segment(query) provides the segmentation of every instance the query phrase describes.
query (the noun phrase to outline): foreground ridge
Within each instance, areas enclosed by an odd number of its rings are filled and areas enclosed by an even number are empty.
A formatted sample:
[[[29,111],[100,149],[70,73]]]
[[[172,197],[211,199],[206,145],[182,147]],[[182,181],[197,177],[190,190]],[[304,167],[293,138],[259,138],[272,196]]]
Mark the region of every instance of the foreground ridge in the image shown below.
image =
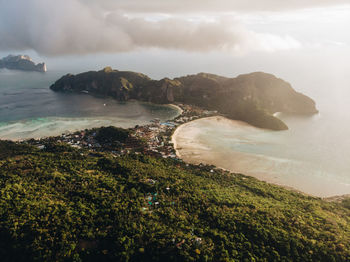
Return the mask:
[[[60,137],[26,141],[21,143],[0,141],[0,194],[0,254],[3,261],[162,261],[339,261],[350,261],[350,206],[348,200],[336,203],[304,195],[239,174],[230,173],[212,166],[186,164],[177,159],[154,156],[143,149],[147,141],[133,136],[133,130],[106,127],[98,129],[88,130]],[[81,138],[79,145],[86,141],[95,145],[94,149],[72,147],[62,139],[72,140]]]

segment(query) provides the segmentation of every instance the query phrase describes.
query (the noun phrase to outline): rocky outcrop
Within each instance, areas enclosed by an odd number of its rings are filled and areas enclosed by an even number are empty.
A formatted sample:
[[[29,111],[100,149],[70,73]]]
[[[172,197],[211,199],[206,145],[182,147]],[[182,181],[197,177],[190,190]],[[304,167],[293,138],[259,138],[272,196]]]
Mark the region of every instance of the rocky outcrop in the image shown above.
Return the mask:
[[[233,103],[242,103],[243,100],[249,103],[254,103],[258,107],[265,110],[271,114],[278,112],[292,113],[297,114],[313,114],[318,112],[315,106],[315,102],[310,98],[302,94],[295,91],[290,84],[285,81],[274,76],[274,75],[261,72],[257,72],[243,75],[234,78],[227,78],[210,74],[199,73],[200,74],[177,78],[183,84],[184,90],[179,90],[179,96],[185,97],[188,100],[192,100],[193,97],[199,97],[202,103],[206,102],[210,103],[214,101],[217,105],[228,102]]]
[[[134,97],[135,95],[135,87],[140,87],[145,85],[152,79],[142,74],[131,72],[113,70],[109,67],[107,67],[100,71],[93,71],[87,72],[77,75],[67,74],[57,81],[50,88],[55,91],[74,92],[81,92],[104,96],[110,96],[116,99],[124,101]]]
[[[147,76],[139,73],[113,70],[109,67],[99,71],[93,71],[75,75],[68,74],[57,81],[50,88],[55,91],[92,93],[96,95],[111,96],[119,100],[125,100],[134,99],[156,103],[164,103],[179,102],[199,106],[211,110],[216,110],[230,118],[245,121],[258,127],[276,130],[284,130],[289,128],[282,121],[272,115],[277,112],[282,112],[298,114],[313,114],[318,112],[312,99],[294,90],[289,83],[270,74],[259,72],[242,75],[235,78],[229,78],[211,74],[203,73],[172,79],[152,80]]]
[[[10,55],[2,59],[0,59],[0,68],[12,69],[17,70],[30,71],[45,72],[47,71],[46,64],[44,63],[35,64],[29,56],[24,55],[12,56],[14,55]]]
[[[260,107],[265,109],[270,113],[280,112],[298,114],[313,114],[318,112],[316,108],[315,103],[312,99],[300,93],[295,91],[289,83],[281,79],[277,78],[273,75],[260,72],[252,73],[251,74],[241,75],[227,82],[227,86],[234,86],[235,88],[244,90],[240,97],[248,97],[256,101]]]

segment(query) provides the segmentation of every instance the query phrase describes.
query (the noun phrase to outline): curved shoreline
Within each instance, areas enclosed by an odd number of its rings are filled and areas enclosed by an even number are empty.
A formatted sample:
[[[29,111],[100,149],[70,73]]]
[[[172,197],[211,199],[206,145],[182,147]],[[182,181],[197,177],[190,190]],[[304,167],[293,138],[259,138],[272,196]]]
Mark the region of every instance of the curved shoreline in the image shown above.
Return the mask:
[[[178,110],[179,112],[178,116],[182,115],[182,114],[184,110],[182,108],[175,104],[167,104],[167,106],[171,107]],[[177,117],[176,115],[175,119]]]
[[[183,161],[183,157],[180,152],[179,149],[183,149],[178,147],[178,144],[177,139],[181,131],[189,125],[190,125],[198,121],[208,120],[229,121],[236,124],[238,126],[244,127],[248,127],[257,128],[243,121],[238,120],[234,120],[221,116],[209,116],[211,117],[206,117],[193,120],[180,125],[176,128],[171,137],[171,141],[177,157],[182,159]],[[210,163],[200,162],[203,164],[215,165],[217,167],[226,171],[232,172],[239,173],[239,172],[231,170],[228,169],[216,164]],[[244,175],[257,178],[257,177],[251,174],[249,174],[245,173]],[[201,164],[194,161],[188,161],[189,163],[196,164]],[[293,188],[291,189],[295,190],[299,192],[299,191]],[[279,184],[273,183],[270,184],[274,184],[278,185]],[[267,182],[269,181],[264,181]]]
[[[232,120],[221,116],[211,116],[213,117],[209,117],[197,119],[183,124],[177,127],[172,136],[171,139],[174,149],[176,153],[176,156],[186,162],[193,164],[201,164],[191,160],[186,160],[186,161],[183,159],[178,147],[177,138],[182,129],[193,123],[197,121],[204,120],[202,119],[209,120],[218,119],[235,122],[236,124],[244,126],[252,126],[245,122],[236,120]],[[273,182],[265,179],[265,180],[260,176],[258,176],[244,172],[244,174],[243,175],[251,177],[270,184],[279,186],[292,191],[305,195],[314,197],[318,197],[299,190],[293,187]],[[212,163],[207,163],[203,160],[202,164],[207,164],[216,166],[216,167],[229,172],[236,173],[241,173],[236,171],[228,169],[216,164]],[[340,196],[333,196],[329,197],[325,197],[324,199],[331,198],[342,197]]]
[[[11,115],[7,118],[2,118],[0,125],[0,140],[23,141],[29,139],[40,139],[58,136],[83,130],[105,126],[114,126],[124,128],[131,128],[137,125],[147,125],[156,118],[163,122],[177,117],[182,114],[183,110],[176,105],[163,104],[163,105],[146,102],[133,101],[121,102],[105,97],[106,98],[96,100],[93,98],[89,100],[82,100],[82,106],[85,101],[89,102],[92,101],[92,106],[86,110],[78,108],[73,108],[72,113],[62,110],[60,106],[57,107],[58,113],[41,113],[39,114],[31,108],[27,110],[35,112],[16,118]]]
[[[243,127],[248,127],[257,128],[245,122],[237,120],[233,120],[222,116],[208,116],[210,117],[206,117],[193,120],[182,124],[177,127],[173,133],[171,140],[173,144],[174,150],[176,151],[176,155],[180,158],[181,158],[181,155],[177,147],[178,145],[176,139],[179,134],[181,130],[189,125],[194,123],[198,121],[209,120],[217,120],[222,121],[220,120],[229,121]],[[226,168],[221,168],[224,169]]]
[[[290,190],[310,196],[322,198],[326,200],[338,199],[346,196],[348,194],[344,191],[339,194],[335,192],[324,193],[319,193],[318,189],[323,187],[325,182],[326,181],[320,180],[318,185],[309,191],[308,191],[307,187],[301,186],[299,187],[297,183],[288,183],[288,180],[283,178],[284,176],[282,171],[275,172],[275,174],[273,172],[269,173],[268,169],[260,171],[259,169],[257,173],[253,170],[250,171],[242,169],[242,162],[243,165],[251,163],[259,166],[260,155],[257,155],[233,151],[232,154],[226,156],[224,151],[219,153],[215,152],[215,149],[210,147],[210,143],[208,146],[204,143],[202,144],[195,139],[196,133],[196,129],[201,128],[195,126],[196,121],[221,121],[231,122],[238,127],[249,128],[255,128],[244,122],[229,119],[219,116],[211,117],[203,118],[185,123],[177,127],[171,138],[176,155],[184,161],[193,164],[204,164],[213,165],[219,168],[235,173],[240,173],[274,185],[277,185]],[[308,184],[313,181],[314,177],[310,176],[307,181]],[[187,128],[188,128],[182,138],[181,133]],[[282,176],[279,175],[275,176],[276,173],[280,173]],[[192,130],[190,125],[194,125]],[[235,161],[228,162],[231,159]],[[190,140],[192,136],[194,139]]]

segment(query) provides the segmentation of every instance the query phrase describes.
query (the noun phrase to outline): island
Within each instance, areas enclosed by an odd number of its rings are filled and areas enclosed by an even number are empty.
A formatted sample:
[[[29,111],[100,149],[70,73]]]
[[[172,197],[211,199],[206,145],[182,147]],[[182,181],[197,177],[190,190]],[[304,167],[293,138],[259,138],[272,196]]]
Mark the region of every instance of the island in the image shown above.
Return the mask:
[[[78,92],[104,96],[110,96],[121,101],[133,99],[161,104],[174,103],[182,103],[201,107],[210,111],[216,111],[231,119],[244,121],[257,127],[275,130],[288,130],[287,124],[272,115],[279,112],[298,114],[314,114],[318,112],[312,99],[294,90],[289,83],[270,74],[258,72],[242,75],[235,78],[231,78],[205,73],[201,73],[172,79],[166,78],[159,80],[154,80],[143,74],[134,72],[113,70],[109,66],[102,70],[85,72],[77,75],[67,74],[55,82],[50,88],[55,91],[64,92]]]
[[[8,56],[1,59],[0,60],[0,69],[4,68],[12,70],[32,71],[41,72],[46,72],[47,68],[45,63],[41,63],[35,64],[29,56],[25,55],[8,55]]]

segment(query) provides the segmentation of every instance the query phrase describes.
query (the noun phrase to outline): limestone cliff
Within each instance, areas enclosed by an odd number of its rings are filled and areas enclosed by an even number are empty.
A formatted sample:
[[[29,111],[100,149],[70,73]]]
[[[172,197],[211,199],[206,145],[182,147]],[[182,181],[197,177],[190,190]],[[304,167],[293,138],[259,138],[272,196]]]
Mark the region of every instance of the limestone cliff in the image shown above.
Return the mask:
[[[271,114],[278,112],[301,114],[313,114],[318,112],[315,106],[315,102],[310,98],[302,94],[295,91],[290,84],[281,79],[275,77],[274,75],[261,72],[256,72],[248,74],[242,75],[235,78],[227,78],[211,74],[200,73],[200,74],[177,78],[183,85],[183,90],[178,90],[178,99],[182,97],[190,102],[194,99],[199,99],[201,103],[207,104],[213,103],[217,105],[231,101],[231,103],[241,103],[245,101],[249,103],[255,103],[257,107],[265,110]]]
[[[300,114],[313,114],[318,112],[312,99],[294,90],[289,83],[270,74],[259,72],[242,75],[235,78],[230,78],[204,73],[172,79],[152,80],[147,76],[139,73],[114,70],[108,67],[100,71],[93,71],[75,75],[65,75],[50,87],[54,91],[77,92],[91,93],[97,95],[111,96],[119,100],[125,100],[134,99],[156,103],[165,103],[178,102],[200,106],[212,110],[216,110],[230,118],[246,121],[254,126],[276,130],[284,130],[288,128],[282,121],[274,117],[272,113],[281,112]]]
[[[29,56],[23,55],[13,56],[15,55],[7,55],[9,56],[2,58],[4,59],[0,59],[0,68],[13,69],[17,70],[30,71],[45,72],[47,71],[46,64],[44,63],[35,64]]]

